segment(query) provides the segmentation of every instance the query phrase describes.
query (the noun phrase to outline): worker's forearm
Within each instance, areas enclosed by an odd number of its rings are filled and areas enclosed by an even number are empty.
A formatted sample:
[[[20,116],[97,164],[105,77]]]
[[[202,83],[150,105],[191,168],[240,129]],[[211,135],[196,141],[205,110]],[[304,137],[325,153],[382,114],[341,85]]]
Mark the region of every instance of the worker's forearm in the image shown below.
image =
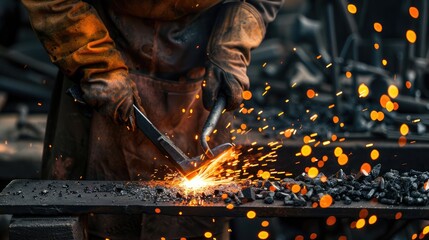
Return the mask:
[[[115,48],[113,40],[110,37],[108,31],[98,16],[96,11],[91,5],[80,0],[52,0],[48,1],[32,0],[21,0],[29,13],[30,20],[35,31],[51,58],[52,62],[59,66],[64,73],[69,76],[78,76],[84,80],[94,78],[105,77],[112,74],[127,73],[127,68],[119,53]]]

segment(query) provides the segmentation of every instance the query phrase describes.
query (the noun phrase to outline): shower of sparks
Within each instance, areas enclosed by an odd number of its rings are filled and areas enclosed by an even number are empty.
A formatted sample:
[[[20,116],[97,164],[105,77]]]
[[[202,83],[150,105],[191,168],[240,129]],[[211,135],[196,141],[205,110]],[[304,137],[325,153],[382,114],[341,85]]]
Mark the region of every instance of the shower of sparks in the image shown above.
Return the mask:
[[[202,167],[198,170],[198,174],[190,180],[183,178],[180,186],[188,190],[193,190],[193,191],[212,186],[216,186],[221,184],[225,184],[233,182],[234,178],[233,176],[227,177],[222,177],[227,170],[223,168],[224,164],[233,162],[237,160],[239,154],[235,149],[231,148],[221,154],[215,158],[208,161],[212,161],[210,163]]]

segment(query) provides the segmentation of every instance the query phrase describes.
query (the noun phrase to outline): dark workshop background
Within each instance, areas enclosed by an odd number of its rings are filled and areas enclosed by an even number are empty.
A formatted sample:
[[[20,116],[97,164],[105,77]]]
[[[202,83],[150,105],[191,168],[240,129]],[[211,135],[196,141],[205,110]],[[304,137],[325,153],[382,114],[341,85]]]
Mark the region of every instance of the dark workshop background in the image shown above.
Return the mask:
[[[236,129],[244,122],[248,129],[255,129],[246,135],[237,134],[235,141],[238,145],[249,146],[254,142],[262,146],[272,141],[281,141],[284,146],[278,152],[278,161],[266,167],[289,172],[296,175],[304,171],[305,167],[316,163],[296,155],[303,143],[303,137],[317,132],[316,140],[330,143],[313,150],[313,155],[318,158],[326,155],[333,158],[333,150],[337,145],[350,155],[348,164],[340,167],[336,161],[328,161],[320,171],[331,174],[342,168],[347,172],[358,171],[362,163],[381,163],[385,171],[391,168],[401,170],[418,169],[428,170],[429,134],[429,99],[428,0],[323,0],[288,0],[275,21],[268,28],[266,38],[259,48],[253,51],[252,63],[248,70],[253,98],[245,102],[245,111],[236,111]],[[32,30],[24,9],[17,0],[0,0],[0,190],[13,179],[39,179],[40,173],[43,141],[47,114],[58,69],[52,64]],[[289,239],[300,230],[290,222],[276,219],[271,226],[272,239]],[[257,233],[247,219],[235,219],[232,223],[232,239],[252,239]],[[392,110],[380,105],[380,97],[388,94],[388,88],[391,84],[399,88],[399,96],[389,99],[400,107]],[[0,233],[6,233],[10,217],[0,215]],[[358,87],[364,84],[370,89],[367,97],[359,97]],[[370,153],[375,148],[381,153],[376,162],[371,162]],[[296,128],[296,134],[288,138],[278,132]],[[404,123],[410,128],[405,137],[399,130]],[[410,30],[417,35],[416,41],[410,34]],[[339,139],[346,139],[343,143],[332,139]],[[381,111],[384,118],[377,119]],[[418,9],[417,18],[415,10],[410,7]],[[376,117],[370,116],[375,111]]]

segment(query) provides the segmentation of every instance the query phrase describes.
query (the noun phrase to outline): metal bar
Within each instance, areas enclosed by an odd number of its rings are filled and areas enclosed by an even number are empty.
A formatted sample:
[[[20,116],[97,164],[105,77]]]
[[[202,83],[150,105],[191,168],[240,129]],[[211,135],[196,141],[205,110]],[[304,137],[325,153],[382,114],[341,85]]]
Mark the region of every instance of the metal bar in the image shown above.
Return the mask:
[[[58,72],[58,68],[53,65],[54,64],[49,64],[41,61],[14,50],[8,49],[4,47],[0,46],[0,57],[19,64],[28,66],[34,70],[38,72],[46,75],[52,78],[55,78]]]
[[[346,21],[346,22],[351,34],[356,35],[360,38],[359,33],[358,25],[353,15],[349,14],[347,10],[347,2],[344,0],[337,0],[337,5],[338,3],[341,12]]]
[[[332,92],[335,106],[334,110],[334,114],[338,116],[341,112],[341,105],[340,96],[335,95],[340,91],[341,88],[338,76],[339,72],[339,67],[337,62],[338,58],[338,54],[336,36],[335,28],[334,9],[334,5],[333,0],[330,0],[325,3],[327,4],[326,9],[327,31],[328,36],[328,45],[329,53],[331,56],[332,61],[332,65],[330,68],[330,76],[332,83],[333,88]]]
[[[153,124],[139,109],[136,105],[133,105],[135,112],[136,119],[136,123],[138,127],[154,145],[168,157],[172,159],[170,162],[174,164],[177,169],[184,175],[194,169],[190,159],[168,138],[159,131]]]
[[[422,0],[420,4],[421,14],[421,15],[418,26],[418,35],[419,37],[417,43],[417,57],[419,57],[424,58],[426,53],[427,32],[428,22],[428,9],[429,5],[428,0]]]
[[[105,185],[119,185],[131,187],[137,191],[145,186],[145,182],[74,181],[73,181],[27,180],[14,180],[0,193],[0,214],[27,215],[57,215],[98,213],[115,214],[154,214],[158,213],[166,215],[182,216],[245,217],[248,211],[255,211],[258,217],[325,217],[329,216],[346,217],[358,217],[361,209],[367,209],[370,214],[374,214],[381,218],[394,219],[396,214],[400,211],[403,219],[429,219],[429,206],[395,206],[378,204],[374,202],[355,202],[350,205],[345,205],[337,202],[328,208],[314,208],[310,206],[300,207],[291,207],[283,206],[283,201],[276,201],[272,204],[266,204],[258,200],[228,209],[224,203],[207,203],[201,206],[191,206],[172,201],[154,201],[150,199],[146,200],[137,194],[124,194],[118,189],[102,191]],[[97,192],[91,191],[98,188]]]
[[[210,148],[208,144],[207,139],[211,134],[215,128],[220,117],[226,105],[226,99],[223,95],[219,95],[217,100],[212,109],[203,127],[200,140],[201,145],[203,149],[205,155],[211,159],[215,157],[215,156]]]

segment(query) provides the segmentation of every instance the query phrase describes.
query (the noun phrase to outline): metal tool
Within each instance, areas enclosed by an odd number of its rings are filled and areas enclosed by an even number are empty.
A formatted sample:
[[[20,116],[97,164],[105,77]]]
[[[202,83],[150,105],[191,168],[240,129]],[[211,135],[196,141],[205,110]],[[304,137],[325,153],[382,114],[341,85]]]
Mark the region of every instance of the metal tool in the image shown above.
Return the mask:
[[[150,139],[153,144],[167,156],[170,161],[181,174],[188,179],[192,178],[197,174],[199,169],[210,162],[210,160],[202,161],[205,159],[203,155],[190,158],[184,153],[167,137],[158,130],[143,113],[139,110],[137,106],[133,105],[135,110],[136,122],[137,127]],[[211,149],[209,148],[206,139],[212,132],[225,106],[225,100],[224,98],[217,101],[213,110],[210,114],[202,132],[202,139],[201,143],[203,147],[206,156],[211,159],[234,146],[230,143],[223,144]]]
[[[218,99],[212,109],[203,127],[201,136],[200,141],[202,147],[204,151],[205,156],[210,159],[212,159],[216,156],[219,155],[213,152],[210,148],[207,141],[208,137],[210,136],[214,129],[221,115],[225,108],[226,102],[226,100],[224,96],[219,96]],[[230,143],[225,143],[216,147],[216,151],[221,153],[228,150],[229,149],[234,147],[234,145]]]

